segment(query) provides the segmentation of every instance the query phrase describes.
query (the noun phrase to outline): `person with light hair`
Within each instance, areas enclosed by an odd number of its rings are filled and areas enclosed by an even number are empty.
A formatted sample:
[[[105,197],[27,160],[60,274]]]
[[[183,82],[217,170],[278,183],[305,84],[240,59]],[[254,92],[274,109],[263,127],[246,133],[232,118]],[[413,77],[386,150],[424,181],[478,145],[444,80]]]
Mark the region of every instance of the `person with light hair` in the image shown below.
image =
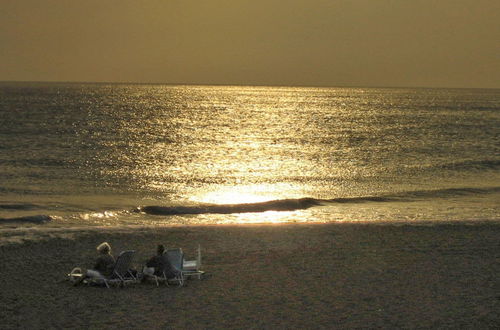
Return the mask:
[[[99,273],[93,275],[97,277],[102,276],[107,276],[111,275],[115,263],[115,259],[111,254],[111,247],[109,243],[103,241],[97,248],[99,255],[92,270],[87,270],[87,274],[90,271],[95,271]]]
[[[110,276],[112,274],[115,263],[115,259],[111,253],[111,247],[109,243],[104,242],[97,246],[97,250],[99,254],[92,269],[88,269],[85,274],[85,275],[80,277],[74,284],[75,286],[81,283],[84,279],[89,278],[102,278],[106,276]]]

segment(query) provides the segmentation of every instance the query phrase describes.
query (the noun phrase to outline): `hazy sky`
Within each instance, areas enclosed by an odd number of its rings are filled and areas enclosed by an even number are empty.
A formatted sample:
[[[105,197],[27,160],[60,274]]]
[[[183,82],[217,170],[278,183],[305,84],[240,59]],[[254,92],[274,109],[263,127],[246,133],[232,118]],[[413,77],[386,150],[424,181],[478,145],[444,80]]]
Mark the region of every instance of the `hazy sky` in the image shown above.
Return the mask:
[[[287,85],[314,86],[402,86],[453,87],[487,87],[500,88],[500,1],[494,0],[195,0],[0,0],[0,80],[152,82],[206,84]]]

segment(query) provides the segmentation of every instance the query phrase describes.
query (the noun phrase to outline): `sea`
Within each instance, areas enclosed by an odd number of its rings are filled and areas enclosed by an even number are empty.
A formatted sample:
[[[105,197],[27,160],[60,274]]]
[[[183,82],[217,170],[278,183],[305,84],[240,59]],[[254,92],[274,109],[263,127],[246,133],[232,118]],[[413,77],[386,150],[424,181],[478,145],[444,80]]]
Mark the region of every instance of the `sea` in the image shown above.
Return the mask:
[[[285,223],[372,223],[415,224],[500,222],[500,89],[354,88],[271,87],[259,86],[206,86],[150,84],[1,82],[0,87],[0,229],[35,228],[58,228]]]

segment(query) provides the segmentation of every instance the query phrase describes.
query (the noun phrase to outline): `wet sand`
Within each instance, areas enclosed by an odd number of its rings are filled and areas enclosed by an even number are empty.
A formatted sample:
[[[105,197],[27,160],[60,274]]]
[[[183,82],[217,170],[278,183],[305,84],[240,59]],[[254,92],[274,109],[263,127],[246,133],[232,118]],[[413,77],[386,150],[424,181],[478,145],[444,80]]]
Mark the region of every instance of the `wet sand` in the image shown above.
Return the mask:
[[[82,230],[52,234],[45,239],[0,245],[0,329],[89,328],[143,328],[147,329],[226,328],[455,328],[493,329],[500,327],[500,224],[470,225],[462,224],[427,226],[405,225],[329,224],[288,224],[280,225],[201,226],[118,230]],[[205,271],[212,276],[203,280],[190,280],[187,287],[157,287],[151,283],[132,285],[125,288],[73,287],[65,275],[75,266],[90,267],[95,256],[95,247],[103,241],[109,241],[115,255],[126,249],[137,249],[135,264],[138,269],[154,251],[157,244],[162,243],[169,247],[182,247],[187,255],[194,257],[197,244],[201,244]]]

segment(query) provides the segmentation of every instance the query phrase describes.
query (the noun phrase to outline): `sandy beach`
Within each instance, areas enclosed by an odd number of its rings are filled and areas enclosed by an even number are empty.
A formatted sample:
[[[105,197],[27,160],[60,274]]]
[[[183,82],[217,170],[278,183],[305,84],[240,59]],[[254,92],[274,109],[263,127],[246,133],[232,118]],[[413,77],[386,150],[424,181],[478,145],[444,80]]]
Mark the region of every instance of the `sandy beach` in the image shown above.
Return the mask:
[[[0,320],[2,329],[93,328],[197,329],[222,328],[442,328],[497,329],[500,325],[500,224],[469,225],[465,224],[419,225],[352,224],[299,224],[173,227],[121,229],[83,229],[69,233],[62,231],[48,235],[46,239],[5,244],[0,247]],[[191,279],[186,287],[164,286],[157,287],[151,283],[132,285],[125,288],[73,287],[65,275],[75,266],[90,267],[96,255],[95,247],[104,240],[111,244],[115,255],[126,249],[136,249],[135,267],[140,268],[159,242],[169,247],[182,247],[188,257],[194,256],[198,243],[202,248],[204,270],[211,276],[202,280]]]

